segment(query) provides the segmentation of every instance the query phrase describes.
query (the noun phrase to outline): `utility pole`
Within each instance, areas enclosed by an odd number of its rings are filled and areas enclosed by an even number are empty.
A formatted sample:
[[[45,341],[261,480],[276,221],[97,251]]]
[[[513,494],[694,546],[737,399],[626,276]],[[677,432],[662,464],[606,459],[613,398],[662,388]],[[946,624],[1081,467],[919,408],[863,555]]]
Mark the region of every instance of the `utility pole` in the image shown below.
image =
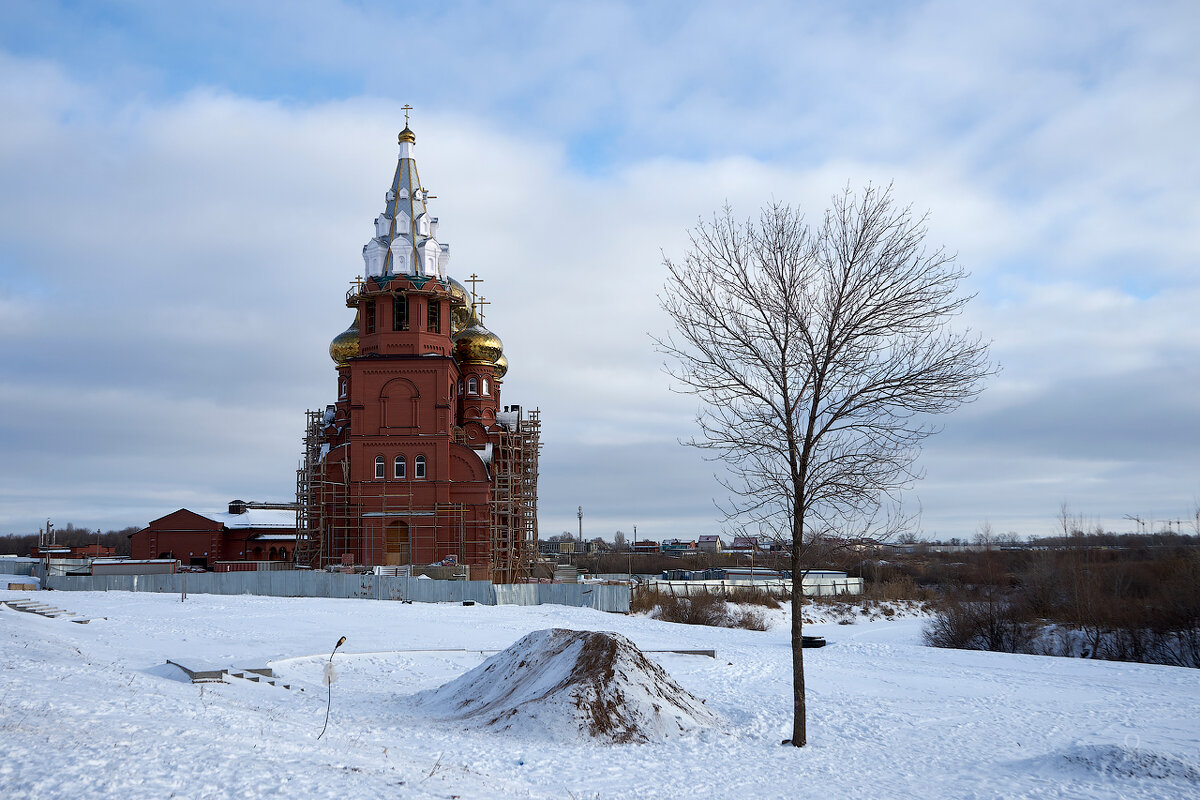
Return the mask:
[[[582,506],[579,506],[577,515],[579,522],[579,539],[581,553],[583,547],[582,524],[583,515]]]
[[[629,565],[629,572],[630,580],[632,580],[632,556],[634,552],[634,546],[637,541],[637,527],[635,523],[633,526],[633,534],[632,539],[629,543],[629,551],[628,555]]]
[[[53,546],[52,541],[54,537],[52,533],[53,529],[53,525],[51,521],[47,519],[44,536],[41,542],[40,547],[44,560],[44,567],[42,576],[42,580],[48,583],[49,575],[49,564],[50,556],[49,549]]]

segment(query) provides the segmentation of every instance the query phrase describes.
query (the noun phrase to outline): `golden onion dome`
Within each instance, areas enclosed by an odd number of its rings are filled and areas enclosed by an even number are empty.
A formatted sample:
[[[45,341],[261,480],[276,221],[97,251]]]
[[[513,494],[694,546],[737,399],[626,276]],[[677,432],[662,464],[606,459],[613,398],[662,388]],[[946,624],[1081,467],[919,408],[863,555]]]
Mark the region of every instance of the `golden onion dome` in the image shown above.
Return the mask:
[[[461,363],[470,363],[495,364],[503,354],[503,346],[500,338],[477,322],[475,322],[454,336],[454,358]]]
[[[494,378],[498,381],[504,377],[508,369],[508,361],[505,355],[501,354],[495,363],[494,374]]]
[[[329,348],[329,355],[339,367],[345,365],[348,359],[359,355],[359,318],[356,311],[354,320],[348,328],[333,339]]]
[[[401,144],[407,142],[415,145],[416,140],[414,132],[407,126],[398,134],[398,143]]]
[[[454,336],[464,329],[477,322],[471,302],[469,293],[465,286],[449,276],[447,279],[449,294],[461,302],[461,305],[453,305],[451,313],[451,335]]]

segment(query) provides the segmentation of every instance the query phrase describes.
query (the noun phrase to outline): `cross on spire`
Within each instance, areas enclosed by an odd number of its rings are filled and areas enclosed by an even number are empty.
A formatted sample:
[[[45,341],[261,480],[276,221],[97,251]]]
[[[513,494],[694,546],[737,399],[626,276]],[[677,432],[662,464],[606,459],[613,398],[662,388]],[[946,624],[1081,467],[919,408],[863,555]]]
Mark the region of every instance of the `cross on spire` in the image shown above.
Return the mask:
[[[477,284],[485,281],[480,278],[473,272],[467,280],[467,283],[471,284],[472,304],[474,307],[477,291]]]
[[[405,114],[405,127],[408,127],[409,123],[409,112],[414,109],[410,105],[406,104],[401,108]]]
[[[479,318],[480,323],[482,324],[484,320],[484,312],[482,306],[490,304],[492,303],[484,298],[481,295],[473,304],[474,307]]]

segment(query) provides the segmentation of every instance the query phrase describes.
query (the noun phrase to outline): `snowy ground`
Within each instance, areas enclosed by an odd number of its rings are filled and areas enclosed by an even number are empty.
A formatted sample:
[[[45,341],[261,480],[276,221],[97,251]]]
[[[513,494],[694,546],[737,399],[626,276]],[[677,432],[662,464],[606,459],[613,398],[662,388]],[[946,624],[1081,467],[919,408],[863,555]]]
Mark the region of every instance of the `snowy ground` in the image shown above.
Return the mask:
[[[790,731],[790,659],[785,625],[765,632],[693,627],[566,607],[407,605],[393,602],[192,595],[183,603],[177,595],[0,591],[0,601],[29,596],[95,619],[85,626],[0,608],[0,790],[5,798],[332,798],[361,797],[498,798],[818,797],[823,798],[1200,798],[1200,670],[924,648],[918,618],[812,625],[807,631],[828,637],[828,647],[806,651],[810,746],[799,750],[778,745]],[[431,719],[408,698],[461,675],[531,631],[555,627],[618,631],[645,650],[715,648],[718,657],[655,655],[659,664],[724,720],[717,728],[656,744],[603,746],[575,739],[549,740],[535,731],[499,733]],[[166,659],[204,666],[272,666],[291,690],[251,683],[192,685]],[[317,741],[327,706],[323,666],[339,635],[349,639],[336,656],[329,730]]]

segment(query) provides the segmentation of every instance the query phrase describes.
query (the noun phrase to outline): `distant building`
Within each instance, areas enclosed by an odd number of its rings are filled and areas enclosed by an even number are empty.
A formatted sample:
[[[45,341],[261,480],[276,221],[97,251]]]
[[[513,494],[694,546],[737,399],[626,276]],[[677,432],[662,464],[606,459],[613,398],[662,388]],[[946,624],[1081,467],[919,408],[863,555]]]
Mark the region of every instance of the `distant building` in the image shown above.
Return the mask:
[[[641,540],[633,542],[632,549],[633,553],[650,554],[658,554],[660,551],[660,546],[657,541],[649,540]]]
[[[130,535],[131,558],[137,560],[160,559],[178,559],[183,565],[213,569],[218,561],[290,561],[296,545],[295,508],[291,503],[274,504],[233,501],[227,511],[201,514],[183,508],[154,520],[145,528]]]
[[[754,537],[739,536],[733,538],[732,542],[728,549],[730,552],[749,553],[756,552],[759,548],[758,538]]]
[[[694,555],[700,552],[696,542],[676,539],[664,540],[661,546],[661,552],[665,555],[673,556],[677,557],[687,555]]]
[[[62,545],[56,545],[36,546],[32,548],[31,556],[36,558],[49,557],[71,559],[78,559],[107,557],[115,555],[115,547],[97,544],[91,544],[69,547]]]
[[[716,535],[701,535],[698,541],[698,547],[701,552],[712,553],[719,553],[724,551],[724,544],[721,538]]]

